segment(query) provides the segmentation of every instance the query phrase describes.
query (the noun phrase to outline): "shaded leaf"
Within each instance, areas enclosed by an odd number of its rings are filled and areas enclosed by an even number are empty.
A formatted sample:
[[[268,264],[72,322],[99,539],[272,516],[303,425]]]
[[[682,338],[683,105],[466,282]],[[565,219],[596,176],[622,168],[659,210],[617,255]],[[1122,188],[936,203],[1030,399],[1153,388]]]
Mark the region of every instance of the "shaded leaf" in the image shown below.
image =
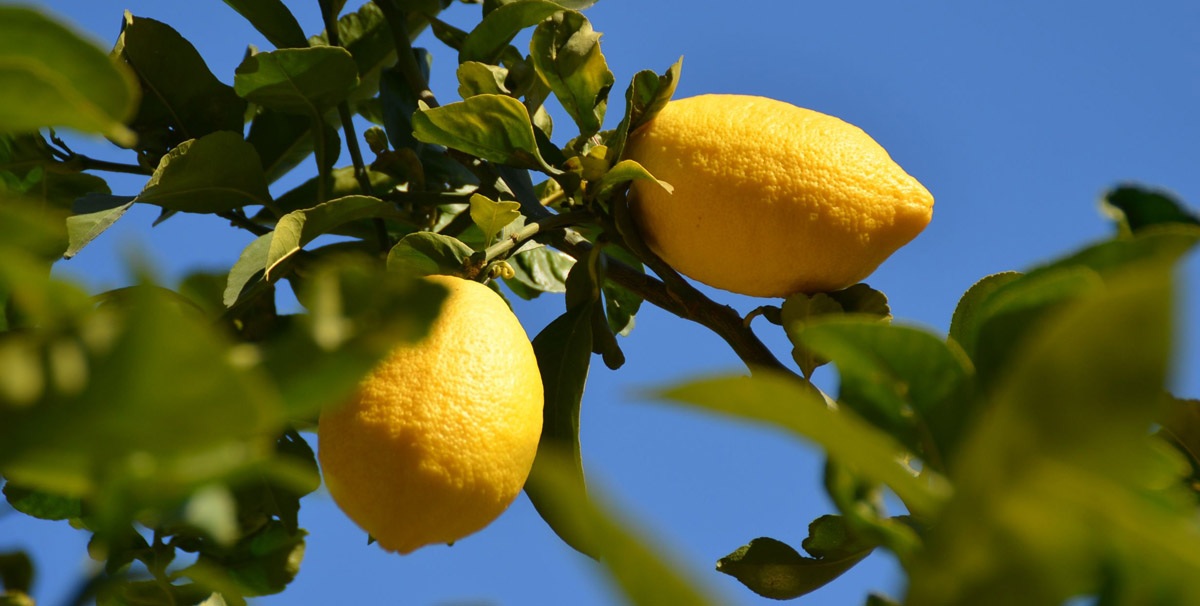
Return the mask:
[[[26,553],[21,551],[0,553],[0,581],[8,594],[17,593],[29,593],[31,587],[34,572],[32,562]]]
[[[539,75],[547,84],[579,127],[581,135],[589,135],[600,131],[606,110],[608,94],[615,80],[601,52],[599,41],[601,34],[593,31],[591,23],[580,13],[567,10],[542,23],[533,32],[530,44],[530,56]]]
[[[82,517],[82,502],[77,498],[67,497],[22,487],[10,481],[3,486],[3,492],[9,504],[17,511],[36,518],[46,520],[61,520],[76,519]]]
[[[521,168],[541,169],[546,165],[540,156],[528,112],[520,101],[504,95],[478,95],[463,101],[435,108],[423,108],[413,114],[412,121],[415,136],[418,140],[459,150],[489,161]]]
[[[231,269],[229,274],[224,292],[223,301],[226,306],[231,307],[239,300],[246,287],[258,278],[264,273],[273,237],[273,231],[258,237],[245,248]]]
[[[876,429],[849,411],[829,409],[819,393],[794,378],[762,371],[751,377],[721,377],[696,381],[667,388],[656,393],[656,397],[696,405],[711,411],[784,429],[822,446],[831,457],[867,478],[888,485],[904,502],[914,514],[936,511],[949,494],[948,483],[934,472],[927,473],[925,478],[917,478],[897,461],[908,457],[905,449],[888,435]]]
[[[313,47],[300,49],[284,49],[248,56],[236,70],[234,87],[238,95],[259,105],[284,112],[309,116],[316,118],[345,99],[358,83],[357,69],[350,53],[340,47]]]
[[[383,70],[381,74],[379,99],[384,120],[384,126],[394,149],[409,148],[418,153],[423,151],[424,145],[414,138],[412,116],[419,109],[418,92],[412,89],[402,71],[397,66]],[[431,66],[431,54],[421,51],[414,51],[418,56],[417,64],[426,80],[428,80]]]
[[[886,297],[882,292],[875,290],[865,283],[859,283],[841,290],[825,293],[832,299],[842,306],[845,313],[870,315],[885,319],[891,319],[891,311]]]
[[[1188,456],[1195,467],[1200,468],[1200,400],[1193,399],[1189,400],[1171,398],[1161,421],[1162,429]]]
[[[1200,219],[1186,208],[1175,196],[1168,192],[1129,185],[1124,185],[1105,192],[1104,201],[1107,208],[1117,215],[1118,222],[1126,233],[1137,233],[1148,226],[1168,224],[1200,225]]]
[[[623,119],[606,141],[613,158],[621,159],[629,134],[654,117],[672,98],[680,76],[682,65],[682,57],[661,76],[649,70],[640,71],[635,75],[626,91],[626,107]]]
[[[464,264],[474,251],[467,245],[452,237],[430,232],[417,232],[404,237],[390,250],[387,261],[388,271],[418,276],[442,274],[451,275],[461,275]]]
[[[802,548],[815,558],[824,559],[836,559],[855,555],[873,549],[875,545],[863,539],[855,534],[843,516],[837,515],[823,515],[809,524],[809,533],[802,543]]]
[[[1010,271],[993,274],[981,279],[969,288],[959,300],[953,315],[949,331],[949,337],[955,340],[967,351],[973,351],[975,347],[976,332],[980,323],[978,318],[981,308],[991,295],[1004,286],[1018,279],[1023,275],[1019,272]]]
[[[818,589],[844,573],[868,555],[871,549],[838,558],[828,559],[805,558],[785,543],[763,536],[754,540],[718,561],[717,570],[736,578],[757,594],[773,599],[782,600],[794,599]]]
[[[269,205],[271,199],[258,157],[252,145],[244,141],[239,134],[227,131],[220,131],[201,138],[184,142],[165,156],[134,202],[152,204],[175,211],[202,213],[222,212],[248,205]]]
[[[843,306],[826,293],[816,293],[811,295],[797,292],[786,299],[781,307],[780,316],[783,328],[793,346],[792,355],[805,377],[810,377],[813,371],[830,361],[805,346],[801,335],[809,322],[822,316],[839,315],[844,313]]]
[[[268,183],[273,183],[297,166],[313,152],[319,139],[312,136],[312,118],[261,108],[252,121],[247,139],[255,148],[260,157]],[[332,167],[339,157],[341,148],[337,130],[338,122],[336,112],[331,112],[321,118],[325,129],[326,154],[325,159],[328,166]]]
[[[483,19],[468,35],[462,43],[458,62],[476,61],[486,63],[494,63],[500,53],[520,30],[538,23],[547,17],[565,9],[557,3],[541,0],[518,0],[499,7],[487,13]]]
[[[69,29],[30,7],[0,6],[0,133],[32,131],[42,127],[65,126],[83,131],[103,134],[124,145],[132,145],[137,136],[123,124],[135,113],[139,98],[136,79],[129,69],[113,62],[98,48]]]
[[[473,194],[470,199],[469,212],[473,221],[483,232],[485,246],[489,245],[500,231],[521,216],[519,203],[514,201],[495,201],[480,194]]]
[[[208,550],[201,552],[197,561],[191,568],[184,569],[184,573],[199,580],[210,576],[223,577],[235,583],[248,596],[259,596],[276,594],[284,590],[297,574],[304,555],[306,531],[302,530],[290,532],[278,521],[269,523],[253,535],[243,538],[233,547],[227,550]]]
[[[92,193],[107,194],[111,192],[103,178],[82,172],[72,162],[59,162],[51,153],[49,145],[39,133],[22,135],[11,136],[0,134],[0,194],[6,193],[19,196],[28,201],[36,201],[61,209],[69,211],[76,199]]]
[[[134,196],[116,196],[100,194],[90,194],[76,201],[73,216],[66,218],[69,245],[62,257],[69,259],[76,255],[80,250],[113,224],[133,205]]]
[[[224,0],[224,2],[245,18],[272,44],[278,48],[303,48],[308,46],[308,41],[299,23],[281,0]]]
[[[318,204],[318,179],[314,177],[282,195],[274,202],[273,210],[284,213],[312,208]],[[326,197],[332,199],[350,196],[365,195],[355,173],[354,166],[333,169],[329,176]],[[397,184],[396,179],[384,173],[367,168],[367,175],[372,187],[372,191],[381,194],[391,191]],[[264,210],[255,217],[265,221],[273,220],[273,213],[269,210]]]
[[[377,198],[366,196],[348,196],[326,202],[309,209],[294,211],[281,218],[275,228],[268,251],[265,268],[265,277],[271,280],[271,272],[283,262],[297,253],[308,243],[320,235],[328,233],[338,226],[351,221],[366,218],[380,218],[396,215],[397,211],[392,205]]]

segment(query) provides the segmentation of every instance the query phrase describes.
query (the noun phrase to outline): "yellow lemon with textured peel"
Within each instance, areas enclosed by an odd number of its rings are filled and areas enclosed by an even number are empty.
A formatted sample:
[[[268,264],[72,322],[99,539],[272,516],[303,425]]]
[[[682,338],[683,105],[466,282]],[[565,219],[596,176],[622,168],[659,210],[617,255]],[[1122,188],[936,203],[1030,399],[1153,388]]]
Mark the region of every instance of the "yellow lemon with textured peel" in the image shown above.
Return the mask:
[[[634,182],[630,202],[633,215],[648,245],[677,271],[711,286],[751,296],[772,297],[842,289],[864,279],[895,251],[920,233],[932,218],[933,199],[929,191],[897,165],[886,151],[862,130],[835,117],[768,98],[737,95],[706,95],[671,101],[655,118],[631,135],[625,153],[675,189],[671,194],[652,182]]]
[[[543,388],[533,349],[520,323],[498,295],[477,282],[446,276],[427,277],[450,290],[428,337],[414,344],[400,346],[375,368],[348,403],[323,411],[319,421],[319,458],[328,490],[345,513],[386,549],[406,554],[424,545],[454,542],[487,526],[507,508],[521,490],[533,464],[542,428]]]

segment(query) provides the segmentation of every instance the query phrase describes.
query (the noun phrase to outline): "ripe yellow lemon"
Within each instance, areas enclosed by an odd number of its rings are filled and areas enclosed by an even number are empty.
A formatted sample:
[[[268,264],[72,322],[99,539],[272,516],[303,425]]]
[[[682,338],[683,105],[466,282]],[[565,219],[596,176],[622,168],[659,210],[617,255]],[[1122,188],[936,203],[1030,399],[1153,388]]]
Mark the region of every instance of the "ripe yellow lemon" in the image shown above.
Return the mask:
[[[634,181],[629,205],[648,245],[677,271],[711,286],[751,296],[784,297],[794,293],[832,291],[850,286],[867,277],[893,252],[914,238],[931,221],[933,197],[920,183],[900,168],[882,147],[860,129],[834,117],[767,98],[736,95],[707,95],[671,101],[654,119],[631,135],[625,153],[675,189],[672,194],[650,182]]]
[[[543,388],[533,349],[521,325],[498,295],[477,282],[446,276],[427,277],[450,290],[429,335],[418,343],[399,347],[371,372],[351,401],[323,412],[319,420],[319,457],[328,490],[344,512],[388,550],[406,554],[424,545],[453,542],[485,527],[505,510],[521,490],[535,458],[542,425]]]

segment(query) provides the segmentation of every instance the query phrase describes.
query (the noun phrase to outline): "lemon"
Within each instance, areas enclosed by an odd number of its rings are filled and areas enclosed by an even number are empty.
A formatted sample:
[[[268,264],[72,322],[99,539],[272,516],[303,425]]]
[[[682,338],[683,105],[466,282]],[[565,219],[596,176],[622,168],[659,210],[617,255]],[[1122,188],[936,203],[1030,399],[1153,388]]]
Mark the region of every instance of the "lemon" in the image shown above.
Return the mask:
[[[327,488],[342,510],[389,551],[408,553],[427,544],[450,543],[484,528],[503,512],[519,493],[530,471],[536,453],[542,425],[543,388],[533,349],[521,325],[498,295],[477,282],[446,276],[427,277],[450,290],[429,335],[418,343],[399,347],[372,371],[348,403],[325,410],[319,419],[318,452]]]
[[[630,135],[625,154],[674,187],[673,195],[652,182],[635,181],[630,200],[633,216],[649,246],[678,272],[711,286],[751,296],[774,297],[842,289],[863,280],[897,249],[912,240],[931,220],[933,201],[931,194],[892,160],[886,151],[862,130],[835,117],[767,98],[736,95],[706,95],[671,101],[654,119]]]

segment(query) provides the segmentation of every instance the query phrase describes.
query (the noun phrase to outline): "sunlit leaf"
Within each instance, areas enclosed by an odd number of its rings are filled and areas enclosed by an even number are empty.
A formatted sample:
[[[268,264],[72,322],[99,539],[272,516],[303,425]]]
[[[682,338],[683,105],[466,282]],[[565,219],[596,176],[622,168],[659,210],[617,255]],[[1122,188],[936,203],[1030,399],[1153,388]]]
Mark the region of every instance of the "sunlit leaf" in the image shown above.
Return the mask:
[[[245,18],[270,42],[278,48],[303,48],[308,46],[308,41],[296,19],[281,0],[224,0],[224,2]]]
[[[673,192],[673,186],[665,181],[658,180],[642,166],[634,160],[626,159],[619,162],[606,172],[596,184],[599,189],[600,195],[621,183],[642,180],[654,182],[668,192]]]
[[[74,214],[66,219],[67,230],[70,243],[63,256],[68,259],[76,255],[80,250],[113,224],[133,205],[134,196],[115,196],[99,194],[91,194],[80,199],[75,203]]]
[[[273,233],[268,233],[258,237],[245,248],[233,266],[229,274],[224,292],[224,304],[231,307],[239,300],[247,285],[263,274],[265,270],[273,236]]]
[[[511,93],[504,84],[509,72],[506,68],[475,61],[468,61],[459,65],[456,73],[459,84],[458,92],[461,98],[465,99],[480,94],[507,94]]]
[[[490,161],[522,168],[539,169],[546,166],[541,158],[528,113],[520,101],[504,95],[477,95],[463,101],[435,108],[423,108],[412,115],[414,134],[418,140],[459,150]]]
[[[606,142],[614,158],[621,159],[629,134],[654,117],[671,99],[679,80],[682,66],[682,57],[661,76],[650,70],[639,71],[633,78],[626,92],[626,105],[624,117],[618,126],[608,138]]]
[[[485,244],[490,244],[498,233],[505,227],[521,216],[519,202],[503,200],[496,201],[479,194],[473,194],[470,199],[469,213],[473,221],[483,232]]]
[[[474,251],[469,246],[450,236],[429,232],[417,232],[404,237],[389,252],[387,263],[388,270],[417,276],[441,274],[454,275],[461,275],[464,264]]]
[[[487,14],[484,18],[469,34],[463,42],[459,57],[459,62],[476,61],[487,63],[493,63],[500,52],[515,36],[520,30],[538,23],[547,17],[564,9],[560,4],[542,0],[518,0],[499,7]]]
[[[301,250],[308,243],[320,235],[328,233],[338,226],[351,221],[366,218],[380,218],[396,215],[397,211],[393,206],[377,198],[366,196],[348,196],[326,202],[309,209],[294,211],[281,218],[275,228],[266,259],[265,276],[270,279],[272,270]]]
[[[515,272],[514,278],[507,281],[511,284],[515,281],[531,289],[534,295],[541,292],[554,293],[566,292],[565,281],[575,261],[572,257],[549,247],[540,246],[534,249],[523,251],[507,259]]]
[[[43,127],[62,126],[105,135],[122,144],[129,145],[135,141],[135,134],[123,125],[136,111],[139,97],[136,79],[128,68],[116,64],[90,42],[35,9],[4,5],[0,10],[0,132],[25,132]]]
[[[198,139],[185,141],[165,156],[134,202],[152,204],[172,210],[200,213],[221,212],[249,205],[269,205],[271,198],[258,156],[252,145],[244,141],[239,133],[220,131]]]
[[[583,135],[590,135],[600,130],[606,110],[608,94],[615,80],[601,51],[599,41],[601,34],[593,31],[591,24],[581,13],[567,10],[542,23],[533,32],[530,44],[531,59],[540,77],[546,81],[567,112],[575,121]]]
[[[339,47],[314,47],[301,49],[285,49],[248,56],[236,70],[234,87],[238,95],[254,103],[283,112],[317,117],[346,98],[358,82],[357,68],[349,52]]]

